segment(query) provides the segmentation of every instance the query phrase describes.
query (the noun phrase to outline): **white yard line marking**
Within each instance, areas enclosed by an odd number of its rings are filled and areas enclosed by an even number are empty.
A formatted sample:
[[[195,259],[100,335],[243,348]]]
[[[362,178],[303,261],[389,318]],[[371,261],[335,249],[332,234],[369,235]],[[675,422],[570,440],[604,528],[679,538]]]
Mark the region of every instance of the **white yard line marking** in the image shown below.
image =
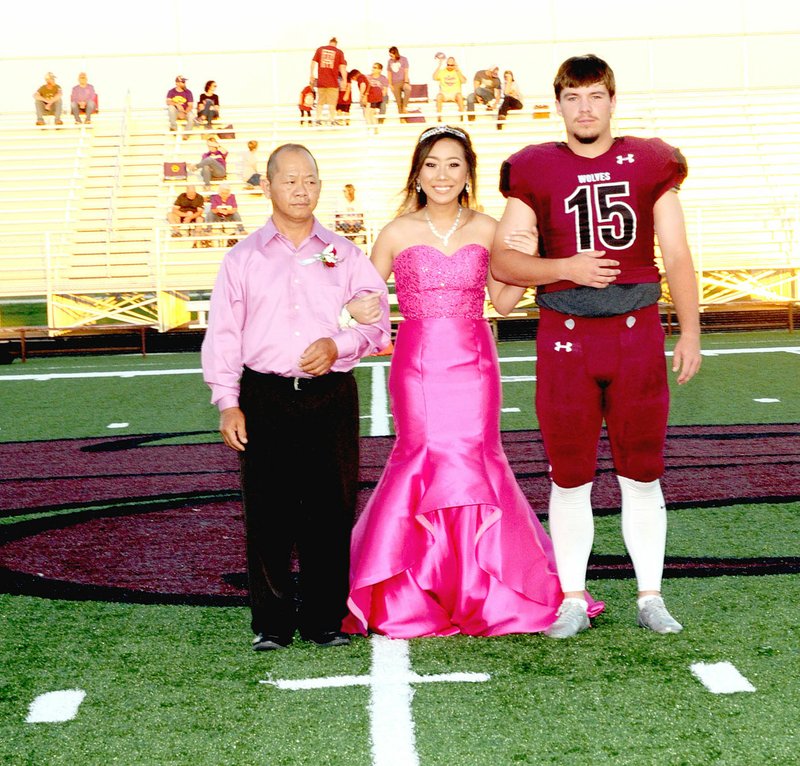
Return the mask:
[[[13,374],[5,375],[0,374],[0,383],[7,381],[47,381],[65,379],[98,378],[129,378],[155,376],[186,375],[195,375],[203,373],[200,368],[187,369],[141,370],[129,370],[94,372]],[[711,356],[745,354],[772,353],[782,352],[800,355],[800,347],[772,347],[766,348],[718,349],[701,351],[703,356]],[[500,363],[525,362],[533,362],[537,361],[537,356],[501,357]],[[364,361],[358,366],[362,367],[385,368],[389,366],[390,361]],[[528,376],[511,376],[502,379],[509,382],[535,380]],[[666,356],[672,356],[672,351],[667,351]]]
[[[371,415],[370,436],[382,436],[389,435],[390,431],[388,413],[388,403],[386,387],[386,367],[382,366],[374,365],[371,372]]]
[[[376,637],[372,642],[371,674],[374,680],[371,689],[371,697],[369,707],[373,762],[374,766],[416,766],[419,762],[416,746],[411,704],[414,692],[409,682],[412,675],[407,642]]]
[[[502,383],[527,382],[536,382],[536,375],[530,375],[508,376],[504,375],[500,377]]]
[[[107,425],[107,429],[117,429],[129,427],[129,423],[125,422],[112,422]]]
[[[293,680],[262,680],[258,683],[275,686],[280,689],[293,691],[351,686],[365,686],[370,688],[370,697],[369,709],[373,759],[373,766],[417,766],[419,762],[415,744],[414,725],[411,707],[414,683],[454,682],[484,682],[490,680],[490,675],[485,673],[452,673],[421,676],[411,670],[408,642],[375,635],[370,640],[372,652],[370,675],[342,676]]]
[[[37,696],[30,705],[28,714],[25,720],[29,723],[51,723],[69,721],[76,717],[78,709],[86,695],[85,691],[77,689],[50,692]]]
[[[756,692],[755,688],[738,670],[735,666],[728,662],[711,663],[695,663],[690,666],[691,671],[709,691],[715,694],[728,694],[740,692]]]
[[[752,401],[759,403],[779,403],[781,399],[773,398],[756,398]]]
[[[521,409],[517,407],[504,407],[506,408],[501,408],[501,412],[506,413],[521,412]]]

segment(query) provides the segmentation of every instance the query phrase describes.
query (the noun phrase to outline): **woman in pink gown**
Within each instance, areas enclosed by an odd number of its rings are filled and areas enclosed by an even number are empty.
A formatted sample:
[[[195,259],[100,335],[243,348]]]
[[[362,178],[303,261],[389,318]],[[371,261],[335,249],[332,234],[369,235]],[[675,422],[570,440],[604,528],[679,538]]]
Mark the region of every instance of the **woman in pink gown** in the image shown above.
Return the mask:
[[[415,150],[401,215],[385,227],[372,247],[372,261],[385,279],[394,271],[399,307],[404,317],[397,335],[388,383],[397,438],[383,475],[355,527],[352,538],[349,613],[342,627],[346,632],[364,634],[371,631],[395,638],[464,634],[485,636],[543,631],[554,621],[562,596],[550,540],[520,490],[502,448],[500,438],[501,387],[495,342],[483,314],[485,288],[499,313],[509,313],[525,289],[499,283],[488,274],[489,252],[496,226],[495,220],[469,207],[475,185],[476,158],[467,133],[459,128],[440,126],[423,131]],[[520,232],[508,242],[522,251],[533,252],[536,241]],[[601,611],[603,604],[590,601],[590,615]]]

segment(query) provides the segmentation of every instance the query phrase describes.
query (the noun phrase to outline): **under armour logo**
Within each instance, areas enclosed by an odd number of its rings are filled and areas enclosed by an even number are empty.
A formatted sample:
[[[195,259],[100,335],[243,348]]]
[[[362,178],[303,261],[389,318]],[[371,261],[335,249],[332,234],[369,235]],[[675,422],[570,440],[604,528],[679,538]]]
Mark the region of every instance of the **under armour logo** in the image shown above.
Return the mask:
[[[626,162],[633,163],[634,161],[634,154],[630,153],[626,155],[617,155],[616,160],[617,164],[621,165]]]
[[[564,343],[560,342],[556,342],[554,345],[555,351],[567,350],[567,352],[571,352],[573,344],[572,342],[566,342]]]

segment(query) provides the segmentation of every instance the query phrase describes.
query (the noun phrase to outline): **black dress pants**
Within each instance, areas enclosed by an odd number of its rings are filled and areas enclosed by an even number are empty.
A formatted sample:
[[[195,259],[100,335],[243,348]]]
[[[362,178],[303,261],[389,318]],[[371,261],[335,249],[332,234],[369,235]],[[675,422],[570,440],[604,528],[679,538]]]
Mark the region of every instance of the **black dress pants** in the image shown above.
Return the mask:
[[[312,638],[326,631],[338,630],[345,614],[349,580],[349,546],[354,517],[358,477],[359,410],[356,384],[352,373],[331,373],[312,379],[296,379],[255,372],[245,368],[241,381],[240,406],[244,414],[248,443],[240,458],[241,480],[245,518],[248,574],[253,632],[268,634],[288,643],[298,627],[303,637]],[[291,569],[292,551],[296,545],[300,566],[299,602]]]

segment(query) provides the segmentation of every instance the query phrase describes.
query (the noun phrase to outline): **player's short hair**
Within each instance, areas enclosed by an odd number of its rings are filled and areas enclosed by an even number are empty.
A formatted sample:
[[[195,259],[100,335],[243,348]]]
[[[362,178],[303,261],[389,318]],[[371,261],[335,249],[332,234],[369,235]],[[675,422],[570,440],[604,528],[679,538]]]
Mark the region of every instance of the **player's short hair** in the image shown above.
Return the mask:
[[[613,71],[606,62],[593,54],[584,55],[571,57],[562,63],[558,70],[553,83],[556,100],[558,100],[563,89],[585,87],[594,83],[600,82],[606,86],[610,96],[615,96],[615,79]]]

